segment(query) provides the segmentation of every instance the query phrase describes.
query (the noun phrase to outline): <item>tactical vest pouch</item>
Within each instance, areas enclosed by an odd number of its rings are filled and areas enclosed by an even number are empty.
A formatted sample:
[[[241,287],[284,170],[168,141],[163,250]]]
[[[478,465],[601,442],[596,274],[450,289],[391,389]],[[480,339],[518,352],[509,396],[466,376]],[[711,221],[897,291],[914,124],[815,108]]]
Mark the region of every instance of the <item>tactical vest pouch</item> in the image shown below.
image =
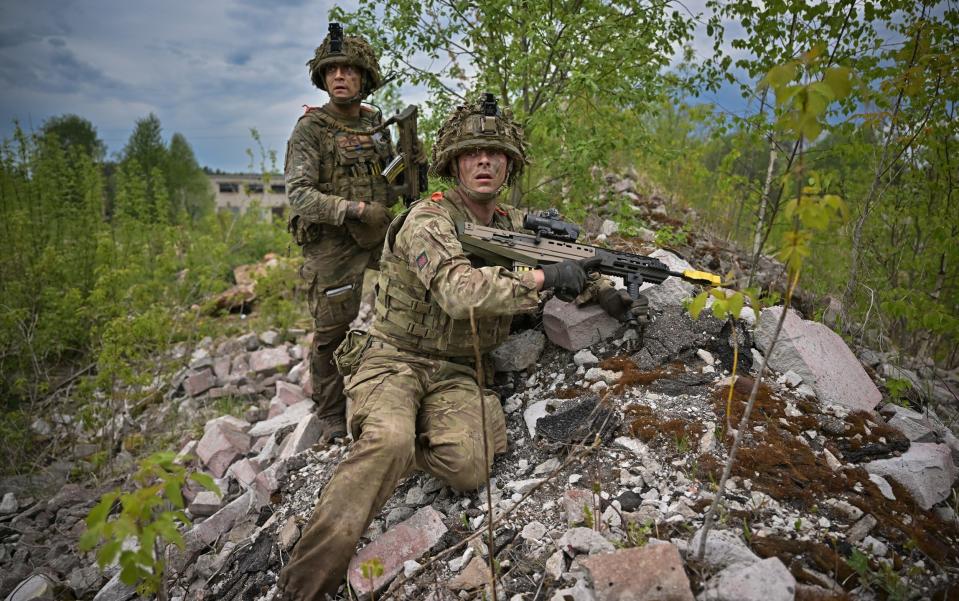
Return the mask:
[[[307,221],[300,215],[293,213],[289,220],[287,228],[297,245],[301,246],[318,241],[322,236],[322,225],[315,223],[311,223]]]
[[[349,376],[353,374],[359,366],[359,360],[369,341],[369,334],[361,330],[352,329],[348,331],[344,340],[334,351],[334,361],[337,367],[338,372],[343,376]]]
[[[345,220],[344,224],[350,235],[359,247],[366,250],[375,248],[381,244],[384,240],[389,223],[377,224],[368,224],[352,220]]]

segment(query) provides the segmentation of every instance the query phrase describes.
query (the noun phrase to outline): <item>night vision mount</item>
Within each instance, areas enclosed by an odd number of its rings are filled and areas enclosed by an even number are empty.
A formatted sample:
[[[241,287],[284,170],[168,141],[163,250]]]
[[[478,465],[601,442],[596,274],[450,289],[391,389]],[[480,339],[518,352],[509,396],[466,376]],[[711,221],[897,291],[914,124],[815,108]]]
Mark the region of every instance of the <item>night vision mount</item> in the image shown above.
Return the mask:
[[[343,30],[341,25],[336,22],[329,23],[330,51],[333,53],[341,53],[343,44]]]

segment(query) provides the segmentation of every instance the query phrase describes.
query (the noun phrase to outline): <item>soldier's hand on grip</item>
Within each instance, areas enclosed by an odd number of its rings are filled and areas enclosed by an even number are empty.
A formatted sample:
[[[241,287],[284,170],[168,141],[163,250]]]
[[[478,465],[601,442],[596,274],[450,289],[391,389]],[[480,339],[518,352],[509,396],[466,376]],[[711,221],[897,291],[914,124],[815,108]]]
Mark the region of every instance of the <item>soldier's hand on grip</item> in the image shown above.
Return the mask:
[[[541,266],[544,276],[543,289],[552,288],[559,299],[569,302],[580,294],[587,284],[587,271],[599,264],[601,260],[597,257],[587,259],[575,260],[568,260],[558,263]]]
[[[352,238],[361,248],[368,249],[376,247],[384,240],[387,229],[391,221],[391,215],[386,206],[377,202],[367,202],[360,213],[353,218],[348,212],[348,219],[344,222]]]
[[[598,300],[599,304],[606,312],[606,313],[620,321],[625,321],[631,317],[631,308],[633,307],[634,301],[626,290],[618,289],[610,287],[602,289],[598,295]]]

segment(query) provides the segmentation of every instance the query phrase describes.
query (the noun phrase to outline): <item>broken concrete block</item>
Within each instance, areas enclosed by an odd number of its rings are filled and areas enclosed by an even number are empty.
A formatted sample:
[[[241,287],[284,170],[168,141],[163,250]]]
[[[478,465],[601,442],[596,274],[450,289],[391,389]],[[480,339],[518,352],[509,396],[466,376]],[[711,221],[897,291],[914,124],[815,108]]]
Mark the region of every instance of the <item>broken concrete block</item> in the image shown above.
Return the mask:
[[[571,351],[576,351],[610,338],[621,326],[620,322],[606,313],[598,304],[589,304],[582,307],[553,298],[544,306],[543,322],[546,335],[552,343]]]
[[[921,507],[927,510],[937,503],[949,497],[952,485],[956,478],[956,467],[953,462],[950,450],[946,445],[930,443],[913,443],[907,452],[900,457],[878,460],[867,463],[864,467],[868,473],[893,478],[909,491]]]
[[[287,406],[291,406],[304,400],[307,398],[301,386],[279,379],[276,383],[276,392],[273,398],[280,401]]]
[[[268,375],[284,371],[292,365],[293,361],[289,354],[285,347],[269,348],[262,349],[251,353],[249,361],[250,370],[258,374],[264,375]]]
[[[448,530],[442,520],[443,515],[431,507],[427,506],[420,509],[410,518],[388,530],[358,552],[351,561],[348,571],[349,584],[359,596],[369,595],[371,591],[379,591],[401,572],[406,561],[416,560],[432,549]],[[379,559],[383,566],[383,574],[373,580],[371,590],[370,581],[362,576],[360,567],[363,562],[373,558]]]
[[[280,483],[287,473],[286,461],[280,460],[258,474],[255,479],[251,490],[254,492],[256,506],[262,506],[268,504],[273,493],[279,489]]]
[[[637,548],[620,549],[612,553],[592,556],[580,562],[587,570],[592,581],[596,601],[693,601],[693,596],[678,549],[673,544],[658,544]]]
[[[282,459],[290,457],[306,450],[310,448],[318,442],[322,431],[322,427],[318,418],[314,414],[310,413],[301,419],[294,430],[284,441],[279,456]]]
[[[882,395],[864,370],[861,364],[840,336],[821,323],[803,320],[793,310],[788,312],[778,339],[771,355],[768,351],[776,325],[783,311],[783,307],[772,307],[762,311],[754,334],[756,345],[768,358],[768,367],[781,372],[794,371],[802,377],[803,381],[814,389],[817,397],[824,404],[837,404],[853,410],[872,411],[882,399]]]
[[[535,364],[545,348],[546,336],[537,330],[526,330],[511,335],[507,340],[491,352],[496,372],[521,371],[527,369]]]
[[[214,476],[218,478],[222,477],[231,464],[238,459],[250,449],[251,443],[250,436],[244,431],[250,426],[246,422],[233,418],[238,422],[243,423],[242,428],[231,419],[218,418],[207,423],[204,434],[196,448],[196,454],[209,469]]]
[[[235,479],[243,489],[248,489],[252,486],[254,481],[260,470],[257,465],[249,459],[243,458],[232,464],[227,471],[227,474]]]
[[[706,599],[719,601],[794,601],[796,590],[796,582],[794,577],[778,558],[772,557],[746,565],[734,565],[725,569],[712,579],[707,587]]]
[[[184,380],[183,384],[185,392],[192,397],[198,396],[216,385],[216,379],[211,369],[203,369],[191,374]]]
[[[230,503],[219,510],[200,524],[196,525],[188,534],[204,544],[209,545],[226,535],[236,523],[253,509],[253,495],[251,491],[247,491]]]
[[[307,399],[291,406],[281,414],[256,424],[249,430],[249,435],[255,438],[274,433],[284,428],[297,425],[301,419],[312,412],[315,404],[312,400]]]
[[[222,507],[222,498],[213,491],[203,490],[197,494],[189,506],[189,510],[192,515],[196,517],[206,517],[212,515]]]

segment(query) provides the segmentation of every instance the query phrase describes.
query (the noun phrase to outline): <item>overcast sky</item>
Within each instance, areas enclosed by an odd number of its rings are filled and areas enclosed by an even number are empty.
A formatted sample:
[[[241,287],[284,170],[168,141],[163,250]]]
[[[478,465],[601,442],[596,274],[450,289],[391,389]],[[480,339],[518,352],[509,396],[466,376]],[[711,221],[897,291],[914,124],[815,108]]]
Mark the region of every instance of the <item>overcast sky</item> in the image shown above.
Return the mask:
[[[48,117],[72,112],[92,121],[111,154],[121,151],[136,121],[153,111],[160,119],[166,141],[175,131],[186,135],[201,165],[228,171],[247,171],[249,162],[244,150],[252,146],[250,128],[258,129],[267,147],[278,151],[281,165],[285,142],[304,104],[322,104],[327,97],[310,83],[305,63],[326,34],[330,1],[276,0],[268,3],[249,0],[209,0],[150,2],[110,0],[5,0],[0,7],[0,137],[9,138],[16,119],[26,129],[37,129]],[[404,102],[422,101],[424,90],[404,89]],[[725,101],[734,101],[738,94],[729,92]]]

